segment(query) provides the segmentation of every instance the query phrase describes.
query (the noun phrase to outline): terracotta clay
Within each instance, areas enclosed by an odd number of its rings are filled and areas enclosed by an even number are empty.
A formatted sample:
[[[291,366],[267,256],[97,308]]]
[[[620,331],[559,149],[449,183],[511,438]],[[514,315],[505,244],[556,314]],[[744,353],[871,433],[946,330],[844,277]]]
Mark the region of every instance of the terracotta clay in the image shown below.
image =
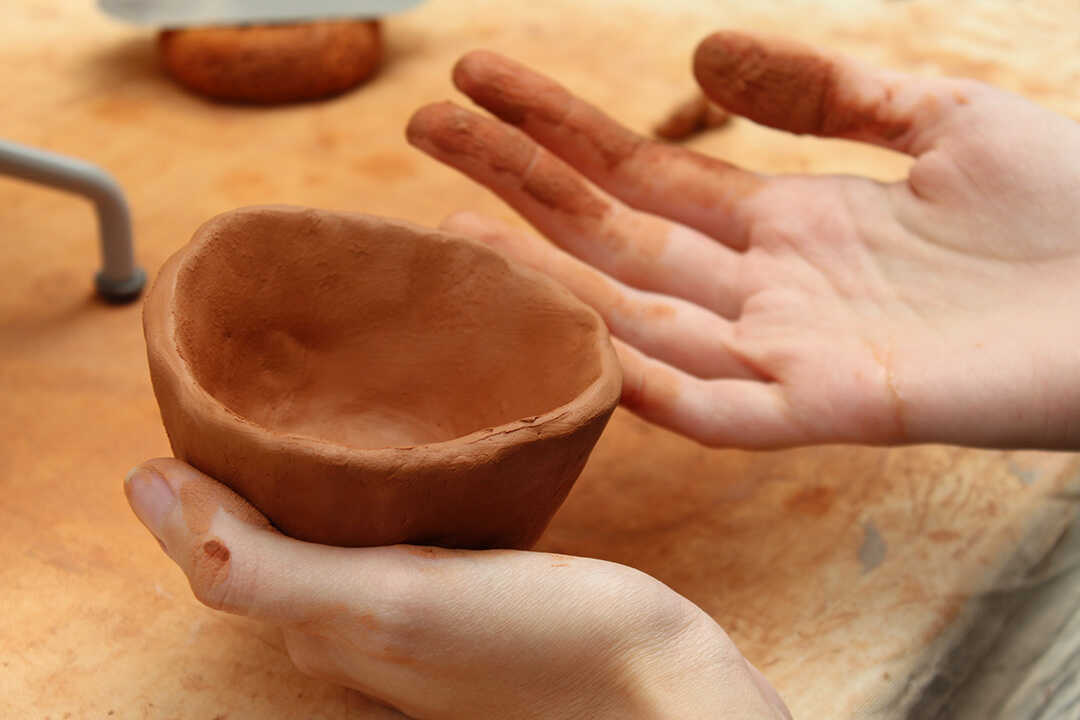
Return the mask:
[[[153,385],[174,453],[243,495],[285,533],[304,540],[347,546],[411,543],[463,547],[530,547],[538,538],[581,471],[620,396],[622,372],[600,316],[549,278],[513,263],[483,244],[403,222],[364,215],[276,206],[245,208],[220,215],[199,228],[191,241],[165,263],[145,302],[144,326]]]
[[[730,113],[709,101],[705,95],[698,94],[676,106],[662,121],[655,126],[653,132],[658,137],[673,141],[684,140],[711,129],[722,127],[730,122],[732,118]]]
[[[382,52],[379,22],[366,20],[325,20],[299,24],[205,27],[163,31],[159,37],[158,47],[163,67],[177,82],[198,93],[220,100],[259,103],[283,103],[315,99],[340,93],[357,85],[373,74],[379,63]]]

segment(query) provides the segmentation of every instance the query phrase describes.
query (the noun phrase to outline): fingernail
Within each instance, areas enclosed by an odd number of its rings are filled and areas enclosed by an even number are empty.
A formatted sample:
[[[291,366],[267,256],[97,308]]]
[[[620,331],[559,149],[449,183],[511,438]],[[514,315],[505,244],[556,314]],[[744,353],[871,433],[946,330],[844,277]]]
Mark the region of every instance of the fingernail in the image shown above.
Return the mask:
[[[161,542],[165,522],[176,501],[176,497],[169,485],[161,474],[150,468],[138,466],[131,470],[125,479],[125,490],[131,506],[137,516],[157,538]]]

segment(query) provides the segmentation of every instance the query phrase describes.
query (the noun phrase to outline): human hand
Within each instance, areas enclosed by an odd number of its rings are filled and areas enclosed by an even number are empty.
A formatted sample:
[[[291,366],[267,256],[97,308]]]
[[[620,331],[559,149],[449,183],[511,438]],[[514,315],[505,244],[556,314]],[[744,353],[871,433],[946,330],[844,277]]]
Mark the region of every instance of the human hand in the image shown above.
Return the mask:
[[[415,718],[745,718],[749,720],[791,719],[778,695],[704,612],[660,582],[631,568],[598,560],[522,551],[459,551],[425,547],[338,548],[296,541],[279,533],[249,504],[220,484],[176,459],[157,459],[137,467],[125,482],[125,492],[134,511],[185,573],[197,598],[210,607],[280,625],[291,660],[304,672],[356,689]]]
[[[708,97],[733,113],[782,130],[865,141],[916,157],[907,179],[889,184],[851,176],[766,176],[634,134],[550,80],[498,55],[478,51],[465,56],[453,70],[455,84],[502,123],[443,102],[421,108],[408,125],[410,142],[491,189],[555,244],[472,213],[451,216],[443,227],[487,241],[517,259],[552,275],[602,314],[615,337],[625,373],[623,404],[645,417],[708,444],[764,448],[828,442],[893,443],[945,442],[980,446],[1078,448],[1080,438],[1080,126],[1009,93],[969,80],[917,77],[875,69],[789,42],[725,31],[703,40],[694,56],[694,73]]]

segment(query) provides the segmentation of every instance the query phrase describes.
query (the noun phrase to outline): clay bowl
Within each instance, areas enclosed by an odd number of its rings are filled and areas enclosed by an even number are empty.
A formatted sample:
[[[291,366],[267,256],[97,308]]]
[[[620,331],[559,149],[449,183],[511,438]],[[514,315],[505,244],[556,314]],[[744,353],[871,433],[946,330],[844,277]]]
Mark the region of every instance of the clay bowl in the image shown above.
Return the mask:
[[[518,265],[479,243],[399,221],[361,215],[286,207],[254,207],[228,212],[209,221],[163,266],[145,303],[144,326],[153,386],[174,454],[233,488],[289,536],[320,543],[353,546],[411,543],[471,548],[526,548],[535,543],[574,483],[620,397],[621,372],[605,326],[596,313],[550,279]]]

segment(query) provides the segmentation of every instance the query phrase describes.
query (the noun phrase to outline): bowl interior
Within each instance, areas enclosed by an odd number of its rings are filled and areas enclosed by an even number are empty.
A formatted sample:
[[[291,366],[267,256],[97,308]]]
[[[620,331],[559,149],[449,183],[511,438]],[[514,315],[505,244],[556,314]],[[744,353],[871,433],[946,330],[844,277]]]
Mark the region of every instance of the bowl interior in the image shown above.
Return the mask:
[[[263,210],[239,213],[207,230],[178,273],[173,305],[177,347],[199,384],[233,413],[272,431],[318,438],[361,449],[409,446],[443,441],[548,412],[573,400],[601,375],[599,319],[555,287],[511,267],[502,257],[478,245],[404,224],[366,216]]]

